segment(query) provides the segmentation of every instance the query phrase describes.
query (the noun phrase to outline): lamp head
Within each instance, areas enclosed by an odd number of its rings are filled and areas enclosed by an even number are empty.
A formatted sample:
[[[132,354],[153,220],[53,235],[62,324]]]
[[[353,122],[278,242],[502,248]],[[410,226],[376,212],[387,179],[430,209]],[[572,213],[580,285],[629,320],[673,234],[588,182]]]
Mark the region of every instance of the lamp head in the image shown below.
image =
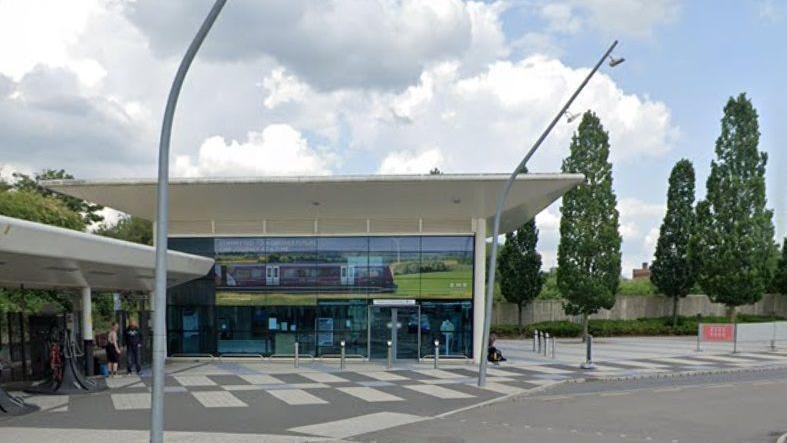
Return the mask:
[[[609,63],[608,63],[610,67],[614,67],[624,62],[625,60],[626,59],[622,57],[617,59],[613,57],[610,54],[609,59]]]
[[[567,118],[567,123],[571,123],[577,119],[581,114],[580,113],[574,114],[573,114],[568,111],[567,110],[565,114]]]

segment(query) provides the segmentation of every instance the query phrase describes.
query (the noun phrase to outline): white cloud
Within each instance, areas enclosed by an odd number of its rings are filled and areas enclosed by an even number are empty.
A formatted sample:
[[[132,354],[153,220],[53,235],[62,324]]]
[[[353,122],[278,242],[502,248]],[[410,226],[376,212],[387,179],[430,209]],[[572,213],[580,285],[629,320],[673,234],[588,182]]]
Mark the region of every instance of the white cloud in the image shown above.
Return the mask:
[[[416,154],[404,151],[392,152],[385,157],[379,169],[379,173],[384,174],[418,174],[427,173],[435,167],[439,168],[443,161],[443,156],[438,149],[430,149],[423,152]]]
[[[302,100],[308,90],[308,86],[300,81],[293,75],[287,75],[283,68],[276,68],[263,81],[263,87],[269,92],[263,103],[267,109],[272,109],[281,104],[296,101]]]
[[[582,19],[575,14],[572,5],[568,3],[556,3],[552,2],[541,6],[540,11],[541,16],[547,21],[549,30],[564,33],[573,34],[579,31],[582,25]]]
[[[228,143],[223,137],[217,136],[206,139],[199,149],[198,157],[195,162],[188,155],[180,155],[175,158],[173,175],[183,177],[220,176],[249,176],[318,175],[329,174],[332,157],[329,153],[320,153],[308,146],[307,142],[298,131],[286,124],[268,125],[262,132],[248,132],[246,141],[240,142],[233,140]]]
[[[641,217],[650,218],[657,217],[655,218],[663,217],[666,208],[664,204],[646,202],[637,198],[628,197],[620,199],[617,205],[621,218],[634,218]]]
[[[538,214],[536,215],[535,219],[537,227],[542,235],[548,233],[554,233],[559,231],[560,218],[559,214],[554,213],[550,206]]]
[[[577,32],[585,24],[592,29],[607,35],[620,37],[649,38],[657,27],[675,22],[681,14],[682,4],[677,0],[568,0],[552,5],[552,17],[546,16],[553,27],[555,18],[560,18],[564,24],[563,28],[567,28],[573,32]]]
[[[784,5],[784,3],[777,4],[774,0],[762,0],[757,3],[758,16],[762,19],[767,22],[774,23],[781,21],[783,17],[783,13],[782,8]]]
[[[647,251],[651,251],[651,256],[655,250],[656,245],[660,234],[660,230],[658,226],[653,226],[648,232],[644,238],[644,246]]]
[[[471,16],[483,15],[485,6],[458,0],[340,1],[281,0],[275,1],[235,0],[225,7],[200,55],[208,60],[247,61],[271,56],[315,87],[322,90],[350,87],[379,87],[385,89],[402,87],[417,79],[424,67],[435,61],[461,57],[471,49],[474,33]],[[150,40],[150,45],[157,54],[168,57],[180,54],[212,2],[188,0],[138,0],[127,4],[126,13]]]
[[[456,63],[444,63],[424,72],[419,83],[398,94],[355,95],[353,107],[333,106],[345,110],[343,118],[351,135],[353,147],[380,153],[383,159],[389,151],[440,149],[445,158],[444,170],[454,172],[474,171],[491,172],[508,171],[547,125],[559,103],[565,100],[587,73],[586,69],[574,69],[553,58],[537,55],[517,61],[498,61],[477,75],[463,77]],[[670,110],[662,103],[623,92],[607,75],[599,74],[588,85],[576,103],[575,110],[591,108],[599,115],[610,135],[613,161],[627,162],[662,156],[672,148],[678,136],[678,130],[672,123]],[[534,159],[532,170],[543,168],[555,170],[567,152],[574,126],[561,122],[554,130]]]
[[[88,85],[93,85],[107,73],[96,60],[73,57],[68,48],[77,43],[89,19],[101,9],[99,0],[39,0],[34,2],[27,0],[4,0],[0,5],[0,55],[0,74],[4,74],[17,81],[39,64],[55,68],[69,68]]]

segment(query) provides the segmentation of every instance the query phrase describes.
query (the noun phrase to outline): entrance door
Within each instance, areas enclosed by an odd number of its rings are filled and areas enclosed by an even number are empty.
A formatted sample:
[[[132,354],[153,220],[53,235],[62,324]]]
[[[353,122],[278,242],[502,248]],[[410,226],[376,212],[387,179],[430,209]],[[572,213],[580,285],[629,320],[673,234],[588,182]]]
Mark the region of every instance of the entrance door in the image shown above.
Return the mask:
[[[279,271],[279,265],[271,265],[266,267],[266,285],[270,286],[274,286],[279,285],[280,278]]]
[[[419,359],[420,337],[420,308],[415,306],[389,307],[369,306],[369,354],[372,359],[387,359],[387,342],[390,340],[394,359]]]

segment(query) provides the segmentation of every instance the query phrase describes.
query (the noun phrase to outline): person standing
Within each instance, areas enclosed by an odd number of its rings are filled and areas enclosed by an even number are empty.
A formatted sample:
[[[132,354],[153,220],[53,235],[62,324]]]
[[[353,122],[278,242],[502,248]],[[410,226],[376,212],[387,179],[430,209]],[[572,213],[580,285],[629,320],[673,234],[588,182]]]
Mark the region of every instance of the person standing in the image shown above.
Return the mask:
[[[118,324],[114,321],[108,334],[107,344],[105,349],[107,358],[109,374],[113,377],[117,375],[118,363],[121,352],[118,342]]]
[[[139,376],[141,370],[140,357],[142,342],[141,332],[136,324],[132,319],[126,331],[125,338],[127,365],[128,374],[131,375],[133,368]]]

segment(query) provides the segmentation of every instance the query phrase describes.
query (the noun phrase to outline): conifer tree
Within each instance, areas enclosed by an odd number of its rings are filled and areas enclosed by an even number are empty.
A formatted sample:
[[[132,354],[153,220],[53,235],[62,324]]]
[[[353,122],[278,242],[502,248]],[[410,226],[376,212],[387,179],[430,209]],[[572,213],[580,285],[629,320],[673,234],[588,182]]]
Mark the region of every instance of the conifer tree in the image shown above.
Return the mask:
[[[695,282],[695,273],[688,254],[689,243],[694,229],[694,214],[695,174],[693,166],[689,160],[683,159],[676,163],[670,175],[667,202],[667,210],[661,227],[658,241],[655,252],[655,258],[652,268],[651,280],[665,296],[670,297],[673,302],[673,327],[677,325],[679,299],[688,295]]]
[[[584,183],[566,193],[562,199],[557,279],[558,288],[567,302],[564,308],[568,315],[581,315],[583,322],[583,339],[587,337],[588,325],[588,316],[603,308],[608,310],[614,306],[621,270],[621,237],[619,233],[619,215],[616,205],[616,197],[612,188],[612,166],[608,159],[610,146],[607,133],[596,115],[588,110],[584,115],[577,131],[572,138],[569,157],[563,161],[562,171],[566,173],[582,173],[585,177]]]
[[[759,135],[758,116],[751,102],[744,93],[735,98],[730,98],[726,104],[721,122],[721,133],[716,142],[716,159],[711,162],[711,171],[706,183],[707,189],[706,198],[697,204],[696,234],[691,238],[690,255],[696,266],[698,283],[712,301],[727,305],[729,318],[734,321],[737,306],[758,302],[772,280],[776,251],[771,210],[766,209],[765,176],[767,154],[758,150]]]
[[[519,227],[515,232],[506,234],[506,240],[499,254],[500,289],[503,296],[508,302],[516,304],[518,308],[518,323],[519,327],[523,326],[522,312],[524,307],[535,299],[541,291],[544,281],[544,277],[541,271],[542,261],[541,256],[536,250],[538,238],[538,232],[534,219]]]

